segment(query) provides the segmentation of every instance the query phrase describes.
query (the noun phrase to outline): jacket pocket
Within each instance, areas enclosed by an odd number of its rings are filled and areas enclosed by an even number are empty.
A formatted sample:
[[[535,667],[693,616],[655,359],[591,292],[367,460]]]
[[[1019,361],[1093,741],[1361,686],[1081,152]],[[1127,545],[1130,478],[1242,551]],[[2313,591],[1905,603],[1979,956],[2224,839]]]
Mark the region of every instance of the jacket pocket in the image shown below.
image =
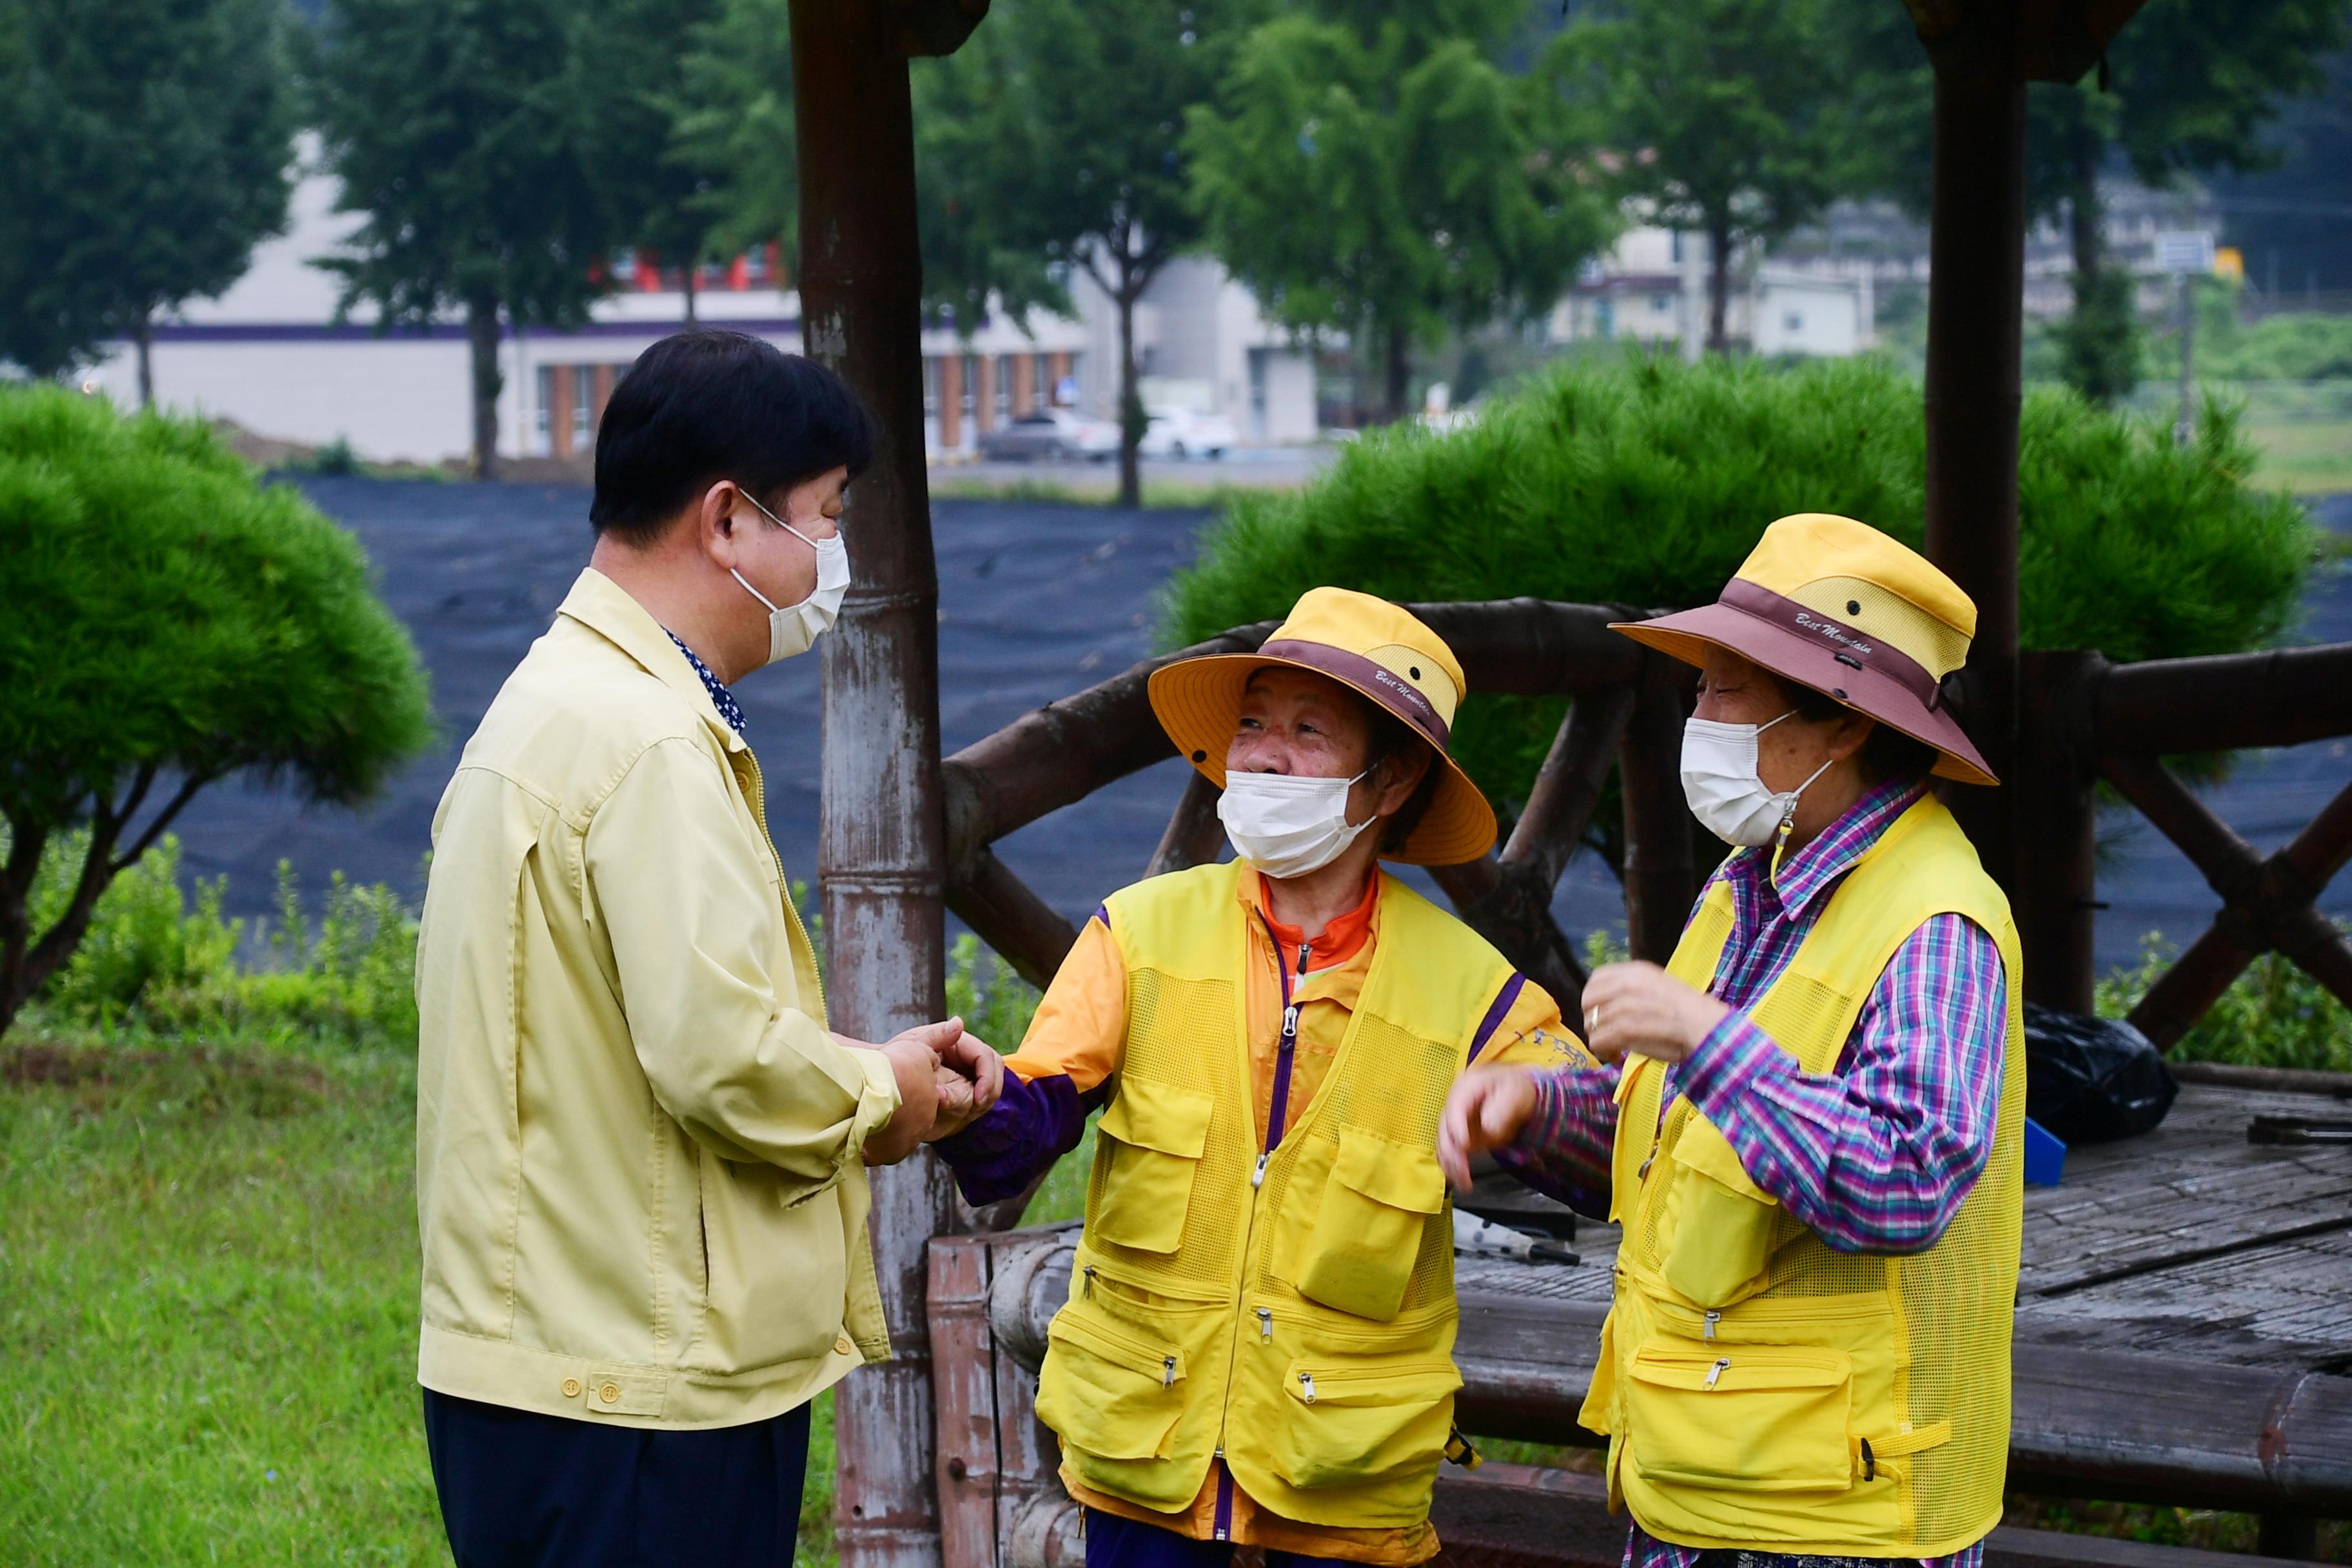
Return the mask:
[[[1723,1308],[1762,1283],[1780,1205],[1749,1178],[1726,1137],[1710,1122],[1694,1113],[1677,1142],[1672,1157],[1677,1168],[1670,1201],[1669,1234],[1674,1239],[1661,1268],[1667,1285],[1702,1308]]]
[[[1842,1352],[1797,1346],[1661,1340],[1643,1344],[1635,1352],[1623,1389],[1631,1457],[1640,1475],[1654,1482],[1753,1492],[1843,1491],[1853,1480],[1849,1358]]]
[[[1297,1289],[1310,1300],[1351,1314],[1384,1321],[1398,1315],[1431,1218],[1444,1208],[1444,1181],[1433,1150],[1399,1142],[1352,1128],[1341,1129],[1338,1152],[1297,1274]]]
[[[1073,1301],[1051,1320],[1036,1406],[1039,1418],[1074,1447],[1100,1458],[1128,1461],[1160,1458],[1183,1408],[1184,1356],[1179,1347],[1160,1345],[1112,1326]]]
[[[1353,1366],[1292,1361],[1286,1371],[1284,1427],[1274,1458],[1282,1477],[1301,1489],[1370,1483],[1419,1468],[1433,1475],[1451,1428],[1454,1392],[1461,1386],[1461,1376],[1450,1360],[1418,1361]]]
[[[1107,1173],[1101,1195],[1088,1217],[1087,1229],[1092,1238],[1146,1252],[1173,1254],[1181,1242],[1194,1181],[1202,1158],[1215,1100],[1209,1094],[1179,1089],[1149,1080],[1123,1079],[1099,1125],[1100,1135],[1109,1141]]]

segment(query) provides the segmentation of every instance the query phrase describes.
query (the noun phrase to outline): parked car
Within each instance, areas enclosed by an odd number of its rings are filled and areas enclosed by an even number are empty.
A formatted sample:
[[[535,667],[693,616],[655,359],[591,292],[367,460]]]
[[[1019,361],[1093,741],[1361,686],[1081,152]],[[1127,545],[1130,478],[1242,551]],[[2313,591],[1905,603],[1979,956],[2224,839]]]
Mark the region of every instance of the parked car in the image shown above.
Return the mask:
[[[1022,461],[1079,458],[1107,460],[1117,453],[1119,442],[1118,427],[1106,422],[1085,418],[1067,408],[1053,408],[1035,411],[979,435],[975,445],[984,459]]]
[[[1218,459],[1238,443],[1238,434],[1231,420],[1222,416],[1200,414],[1179,408],[1150,409],[1150,423],[1139,447],[1145,457],[1183,458],[1199,455]]]

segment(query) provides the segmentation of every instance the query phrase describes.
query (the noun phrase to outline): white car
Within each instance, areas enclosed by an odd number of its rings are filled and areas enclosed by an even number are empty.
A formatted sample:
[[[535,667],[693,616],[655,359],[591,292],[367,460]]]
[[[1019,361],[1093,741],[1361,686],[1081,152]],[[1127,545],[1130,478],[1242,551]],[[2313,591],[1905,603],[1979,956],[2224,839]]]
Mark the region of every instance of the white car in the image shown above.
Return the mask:
[[[1143,457],[1182,458],[1197,456],[1219,458],[1238,443],[1238,434],[1231,420],[1222,416],[1200,414],[1176,407],[1150,410],[1150,423],[1138,448]]]
[[[1085,418],[1068,408],[1041,409],[980,435],[975,443],[982,458],[993,460],[1029,460],[1064,458],[1107,460],[1117,453],[1119,444],[1118,429],[1108,422]]]

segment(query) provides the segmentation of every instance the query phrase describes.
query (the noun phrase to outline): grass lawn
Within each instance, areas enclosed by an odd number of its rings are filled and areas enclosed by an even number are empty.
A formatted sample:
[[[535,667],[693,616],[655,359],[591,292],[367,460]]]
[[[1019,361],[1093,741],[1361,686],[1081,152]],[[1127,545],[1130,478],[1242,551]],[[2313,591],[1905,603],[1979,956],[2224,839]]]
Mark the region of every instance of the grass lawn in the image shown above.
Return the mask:
[[[0,1062],[0,1560],[13,1564],[447,1563],[419,1427],[414,1373],[416,1258],[411,1181],[412,1065],[389,1052],[357,1057],[260,1044],[98,1043],[19,1026]]]
[[[2272,421],[2250,416],[2245,430],[2264,454],[2257,476],[2261,481],[2306,495],[2352,491],[2352,419]]]

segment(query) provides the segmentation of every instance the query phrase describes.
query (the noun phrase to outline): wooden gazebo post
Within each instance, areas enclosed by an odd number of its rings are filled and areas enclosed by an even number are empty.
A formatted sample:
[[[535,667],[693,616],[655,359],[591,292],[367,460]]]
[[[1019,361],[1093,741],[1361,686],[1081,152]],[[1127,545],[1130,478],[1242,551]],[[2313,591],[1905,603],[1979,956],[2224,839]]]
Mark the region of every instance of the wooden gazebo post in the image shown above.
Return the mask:
[[[880,426],[877,462],[853,489],[843,526],[856,574],[837,629],[822,643],[823,793],[819,859],[833,1021],[847,1034],[876,1040],[940,1016],[944,1008],[944,858],[938,691],[937,575],[930,532],[923,428],[919,259],[908,56],[951,52],[984,14],[987,0],[791,0],[800,197],[800,300],[805,352],[843,374]],[[939,1568],[940,1552],[925,1280],[928,1240],[954,1225],[954,1195],[945,1169],[928,1152],[876,1174],[871,1234],[895,1359],[854,1373],[837,1392],[835,1523],[843,1568]]]
[[[2027,84],[2034,80],[2074,82],[2089,70],[2142,0],[1905,0],[1934,67],[1931,258],[1926,393],[1926,551],[1975,600],[1979,618],[1964,685],[1964,720],[2004,787],[1949,792],[1987,866],[2014,900],[2025,945],[2029,991],[2043,1001],[2081,1010],[2089,1008],[2090,771],[2065,745],[2059,702],[2033,705],[2053,721],[2021,733],[2020,695],[2018,464]]]

